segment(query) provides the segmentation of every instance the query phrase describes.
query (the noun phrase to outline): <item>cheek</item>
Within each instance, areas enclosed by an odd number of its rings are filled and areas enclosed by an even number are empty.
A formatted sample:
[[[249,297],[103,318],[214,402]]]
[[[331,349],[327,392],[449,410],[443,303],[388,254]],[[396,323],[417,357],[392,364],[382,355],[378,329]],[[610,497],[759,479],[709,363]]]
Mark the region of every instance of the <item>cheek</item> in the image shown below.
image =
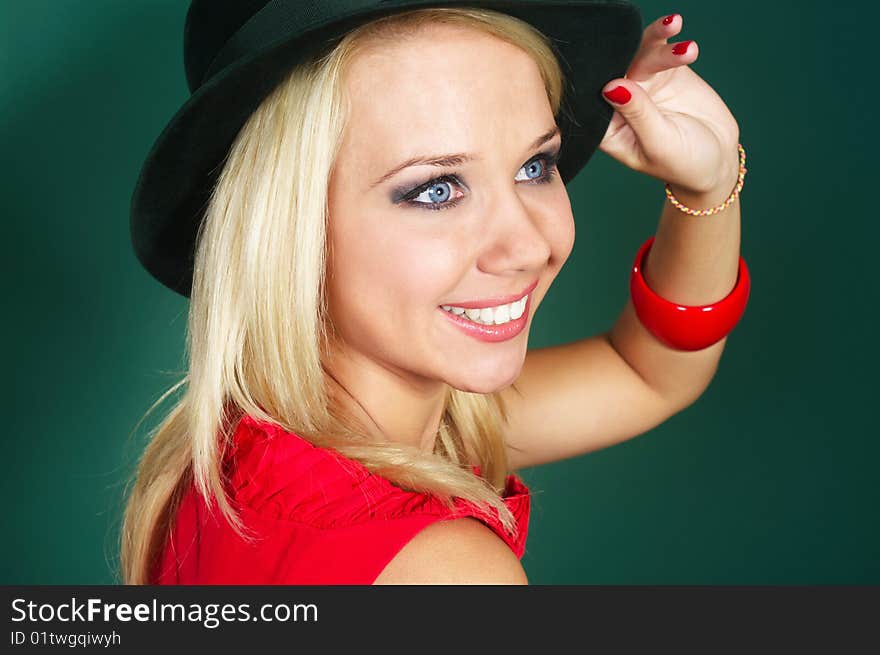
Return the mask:
[[[430,234],[418,222],[418,216],[393,219],[386,214],[371,216],[362,214],[355,221],[339,222],[331,232],[332,254],[330,288],[331,302],[338,310],[352,312],[362,315],[382,316],[393,325],[396,320],[418,320],[413,310],[430,310],[441,302],[456,278],[460,256],[456,247],[446,239]]]
[[[395,236],[385,240],[374,254],[375,277],[371,282],[376,294],[380,294],[391,315],[400,314],[401,320],[405,314],[407,321],[418,320],[420,310],[429,311],[442,301],[456,277],[457,265],[456,250],[446,241],[426,237],[416,232],[400,230]]]

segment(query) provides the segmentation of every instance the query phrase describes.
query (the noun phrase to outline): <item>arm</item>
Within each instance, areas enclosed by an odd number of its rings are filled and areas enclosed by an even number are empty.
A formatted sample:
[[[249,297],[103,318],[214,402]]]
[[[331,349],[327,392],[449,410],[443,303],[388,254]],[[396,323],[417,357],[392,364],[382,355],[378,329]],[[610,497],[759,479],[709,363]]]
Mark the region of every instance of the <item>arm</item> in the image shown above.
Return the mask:
[[[663,298],[683,305],[696,306],[715,303],[727,296],[735,286],[740,252],[740,203],[738,198],[726,209],[711,216],[690,216],[678,210],[670,202],[665,203],[653,246],[647,256],[643,271],[648,286]],[[676,351],[662,344],[644,328],[636,315],[630,299],[607,337],[616,351],[640,376],[649,385],[666,397],[692,397],[706,388],[717,369],[727,338],[701,351],[687,352]],[[726,176],[716,191],[699,195],[672,188],[677,198],[687,206],[698,209],[716,206],[725,200],[736,183],[736,172]]]

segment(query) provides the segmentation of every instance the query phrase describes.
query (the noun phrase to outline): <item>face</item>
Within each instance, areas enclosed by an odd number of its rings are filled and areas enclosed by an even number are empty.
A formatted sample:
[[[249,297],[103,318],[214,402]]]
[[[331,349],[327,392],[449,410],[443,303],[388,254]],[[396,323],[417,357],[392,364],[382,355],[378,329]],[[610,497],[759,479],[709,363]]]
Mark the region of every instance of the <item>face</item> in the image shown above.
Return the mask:
[[[562,143],[556,125],[538,67],[524,51],[495,37],[460,27],[439,25],[426,28],[406,40],[361,52],[352,60],[346,80],[351,100],[351,113],[329,187],[329,313],[349,355],[364,365],[424,387],[444,383],[461,390],[484,393],[500,390],[515,381],[524,361],[532,317],[574,245],[574,223],[567,191],[552,162]],[[506,325],[478,326],[468,319],[478,309],[499,306],[498,298],[520,296],[529,291],[522,319]],[[479,316],[496,323],[505,319],[504,312],[480,310]],[[458,315],[444,311],[442,307],[467,305],[471,311]],[[412,160],[441,158],[458,157],[434,165]]]

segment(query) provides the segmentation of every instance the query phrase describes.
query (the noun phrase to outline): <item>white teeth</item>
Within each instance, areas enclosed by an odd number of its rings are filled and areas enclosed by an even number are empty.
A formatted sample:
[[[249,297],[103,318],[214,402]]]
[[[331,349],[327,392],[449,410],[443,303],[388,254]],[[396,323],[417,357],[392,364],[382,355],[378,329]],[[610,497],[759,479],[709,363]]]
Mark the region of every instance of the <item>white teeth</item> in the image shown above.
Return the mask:
[[[510,317],[511,319],[515,320],[521,317],[523,313],[525,305],[525,299],[522,299],[519,301],[511,304]]]
[[[469,319],[475,322],[490,325],[500,325],[519,318],[522,316],[528,296],[525,296],[518,301],[499,306],[475,309],[468,309],[447,305],[441,305],[442,309],[457,315],[465,315]]]
[[[494,324],[502,324],[508,322],[510,319],[511,307],[508,303],[508,305],[503,305],[497,308],[494,313]]]

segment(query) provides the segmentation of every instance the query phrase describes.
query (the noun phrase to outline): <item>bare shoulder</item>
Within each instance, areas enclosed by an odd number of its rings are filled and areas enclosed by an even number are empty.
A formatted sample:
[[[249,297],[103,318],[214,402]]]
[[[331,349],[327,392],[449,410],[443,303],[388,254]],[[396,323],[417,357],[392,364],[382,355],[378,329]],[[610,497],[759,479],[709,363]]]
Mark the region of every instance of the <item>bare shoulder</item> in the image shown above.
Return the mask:
[[[463,517],[438,521],[424,528],[403,547],[375,580],[373,584],[529,584],[525,572],[518,558],[502,539],[487,526],[475,518]]]

